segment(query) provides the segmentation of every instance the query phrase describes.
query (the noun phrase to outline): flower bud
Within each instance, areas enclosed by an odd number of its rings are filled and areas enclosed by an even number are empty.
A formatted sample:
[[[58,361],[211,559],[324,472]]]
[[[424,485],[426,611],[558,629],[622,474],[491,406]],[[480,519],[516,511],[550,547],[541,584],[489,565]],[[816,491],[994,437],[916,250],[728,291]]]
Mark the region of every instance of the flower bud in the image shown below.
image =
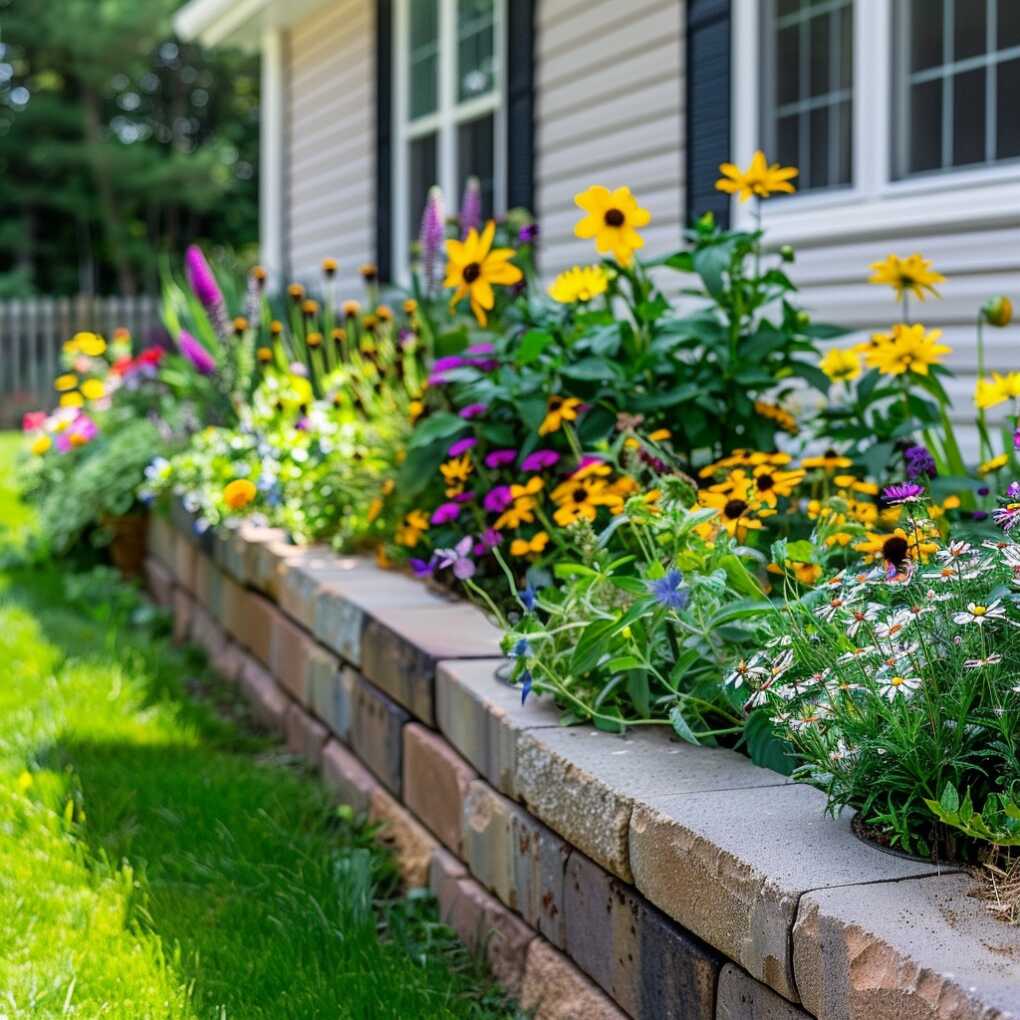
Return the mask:
[[[786,244],[779,249],[780,257],[784,263],[793,263],[795,260],[795,251],[792,245]]]
[[[1001,295],[987,301],[982,307],[981,313],[986,322],[993,326],[1001,328],[1010,324],[1012,317],[1012,304],[1009,298]]]

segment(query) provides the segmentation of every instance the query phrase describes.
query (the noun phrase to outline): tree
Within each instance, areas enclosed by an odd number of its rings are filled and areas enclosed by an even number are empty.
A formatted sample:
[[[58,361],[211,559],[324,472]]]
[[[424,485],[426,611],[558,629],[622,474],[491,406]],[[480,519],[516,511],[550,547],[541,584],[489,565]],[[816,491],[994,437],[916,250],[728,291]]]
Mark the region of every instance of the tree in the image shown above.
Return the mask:
[[[0,247],[0,293],[32,290],[51,293],[104,292],[132,293],[156,287],[160,256],[196,239],[234,248],[253,244],[257,236],[258,76],[256,58],[230,50],[208,51],[172,38],[170,23],[174,0],[0,0]]]

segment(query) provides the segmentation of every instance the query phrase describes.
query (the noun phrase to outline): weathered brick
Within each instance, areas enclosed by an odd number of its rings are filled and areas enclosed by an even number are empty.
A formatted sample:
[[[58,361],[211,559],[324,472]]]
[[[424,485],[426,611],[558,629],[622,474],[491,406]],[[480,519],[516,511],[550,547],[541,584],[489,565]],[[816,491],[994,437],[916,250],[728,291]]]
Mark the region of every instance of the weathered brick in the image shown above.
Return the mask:
[[[189,593],[194,594],[195,590],[197,563],[199,552],[197,547],[190,538],[177,531],[174,536],[174,571],[177,584],[185,588]]]
[[[479,772],[496,789],[510,797],[516,797],[517,745],[522,730],[548,726],[559,727],[559,713],[550,702],[533,695],[522,705],[520,690],[497,678],[496,671],[507,664],[506,660],[484,659],[439,662],[436,674],[436,724],[448,740]]]
[[[184,588],[176,586],[173,593],[173,640],[179,644],[187,642],[190,630],[191,611],[195,603],[193,598]]]
[[[797,987],[806,1009],[822,1020],[1016,1020],[1020,1015],[1020,932],[990,914],[983,903],[971,896],[974,881],[966,875],[945,874],[917,880],[817,889],[802,897],[793,934],[793,952]],[[896,859],[870,850],[872,856],[883,863]],[[797,854],[813,852],[810,846],[802,848],[798,837]]]
[[[434,689],[436,664],[443,659],[491,658],[499,653],[500,632],[476,610],[463,604],[450,604],[427,608],[379,608],[365,622],[361,642],[361,659],[362,673],[429,726],[434,724]]]
[[[212,560],[203,553],[198,553],[195,562],[195,583],[194,594],[197,600],[210,614],[219,619],[223,617],[222,596],[222,573]]]
[[[367,814],[370,809],[373,792],[381,788],[379,783],[352,753],[345,748],[339,741],[330,739],[324,746],[322,754],[322,772],[324,784],[340,802],[349,806],[358,814]]]
[[[211,664],[218,675],[227,681],[234,682],[238,680],[244,657],[244,653],[238,644],[228,638],[211,658]]]
[[[470,783],[476,778],[476,774],[439,735],[415,722],[403,727],[403,776],[402,799],[412,812],[451,850],[459,853],[461,842],[462,807]]]
[[[529,945],[524,978],[519,999],[521,1007],[535,1020],[626,1020],[626,1015],[559,952],[541,938],[535,938]]]
[[[269,664],[270,670],[288,692],[302,704],[307,706],[310,702],[307,686],[309,660],[315,643],[312,637],[280,611],[276,610],[272,614],[272,626]]]
[[[379,839],[390,847],[394,854],[398,867],[406,885],[410,887],[424,887],[428,885],[430,863],[433,853],[439,848],[439,844],[417,820],[391,796],[380,787],[372,791],[369,815],[370,820],[380,824]]]
[[[334,735],[343,740],[347,739],[348,724],[344,707],[341,703],[341,671],[340,660],[331,652],[314,642],[309,645],[306,667],[306,681],[305,685],[310,705],[319,719],[323,721]]]
[[[296,703],[292,702],[288,705],[285,720],[286,737],[288,750],[304,759],[311,767],[318,768],[321,763],[323,748],[328,737],[328,732],[324,726]]]
[[[808,1014],[753,978],[730,962],[721,969],[718,986],[716,1020],[813,1020]]]
[[[191,607],[189,627],[189,640],[203,650],[210,661],[216,656],[220,654],[225,646],[227,638],[210,613],[196,600]]]
[[[438,902],[441,916],[445,908],[444,904],[450,903],[457,893],[456,884],[457,880],[467,875],[467,871],[461,860],[441,847],[433,852],[430,862],[428,887]]]
[[[545,728],[521,733],[517,753],[517,791],[530,810],[577,848],[622,879],[631,881],[628,842],[630,815],[636,800],[688,790],[721,790],[787,784],[787,778],[754,765],[738,754],[676,742],[665,729],[645,730],[621,737],[585,728]]]
[[[238,642],[267,667],[271,661],[271,646],[274,617],[278,612],[270,601],[255,593],[238,587],[228,589],[231,608],[228,629]]]
[[[230,634],[235,637],[241,628],[239,621],[239,614],[243,612],[248,592],[231,577],[220,570],[219,581],[219,600],[214,613],[223,628]]]
[[[240,685],[250,704],[253,717],[269,730],[282,735],[285,731],[285,719],[289,701],[266,669],[253,658],[247,656],[242,665],[240,676]]]
[[[351,747],[358,756],[389,790],[400,796],[402,769],[402,726],[410,719],[406,712],[360,676],[352,671],[344,675],[350,686],[351,721],[349,730]]]
[[[155,557],[163,568],[172,571],[175,565],[175,534],[172,526],[165,516],[158,512],[154,512],[149,515],[146,543],[150,556]]]
[[[282,560],[278,569],[278,604],[285,613],[311,631],[315,623],[316,601],[322,586],[322,572],[330,561],[335,562],[337,556],[325,547],[302,547],[299,553]]]
[[[635,806],[630,828],[630,860],[638,889],[664,912],[791,1001],[796,999],[790,936],[800,897],[809,890],[930,874],[934,867],[880,853],[868,847],[850,832],[849,819],[835,820],[825,815],[825,794],[802,784],[759,789],[740,789],[654,798]]]
[[[486,783],[476,780],[470,784],[463,805],[462,840],[462,857],[475,877],[505,903],[510,904],[515,898],[511,821],[516,805],[490,788]]]
[[[149,555],[145,562],[145,572],[147,589],[157,605],[172,610],[173,602],[174,583],[172,572],[156,558]]]

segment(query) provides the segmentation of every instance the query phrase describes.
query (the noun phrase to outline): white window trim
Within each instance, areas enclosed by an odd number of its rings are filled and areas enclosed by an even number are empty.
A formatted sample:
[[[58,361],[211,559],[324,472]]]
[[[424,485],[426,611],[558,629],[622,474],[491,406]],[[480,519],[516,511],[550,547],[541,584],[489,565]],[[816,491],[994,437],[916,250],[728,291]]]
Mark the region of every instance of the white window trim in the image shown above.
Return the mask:
[[[948,171],[900,180],[891,179],[890,131],[894,97],[892,75],[892,0],[854,0],[854,26],[853,183],[850,187],[769,200],[761,208],[771,244],[819,244],[828,240],[849,241],[883,237],[902,232],[925,232],[1000,226],[1020,222],[1020,167],[1017,163]],[[745,167],[759,144],[760,60],[760,0],[735,0],[733,11],[733,75],[732,92],[733,161]],[[754,226],[750,203],[741,203],[734,197],[731,204],[733,225],[744,230]]]
[[[490,113],[494,114],[494,203],[497,216],[506,212],[507,153],[506,128],[506,0],[496,0],[494,14],[494,52],[497,56],[494,89],[484,96],[457,103],[456,60],[449,57],[457,51],[456,0],[439,0],[439,91],[437,112],[408,122],[409,6],[414,0],[396,0],[394,25],[394,50],[393,131],[391,247],[394,279],[405,284],[409,280],[410,248],[406,227],[410,216],[408,189],[408,144],[422,135],[438,131],[437,158],[440,179],[436,182],[442,190],[449,211],[455,211],[459,205],[457,155],[457,129],[460,124]]]

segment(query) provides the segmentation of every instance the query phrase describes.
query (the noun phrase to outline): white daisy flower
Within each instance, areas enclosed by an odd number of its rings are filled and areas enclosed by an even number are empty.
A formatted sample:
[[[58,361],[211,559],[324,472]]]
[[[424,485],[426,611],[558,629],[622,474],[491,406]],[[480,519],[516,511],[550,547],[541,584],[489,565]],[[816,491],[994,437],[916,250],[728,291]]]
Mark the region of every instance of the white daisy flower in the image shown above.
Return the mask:
[[[768,675],[768,670],[753,659],[750,663],[741,658],[735,666],[733,670],[725,680],[725,684],[739,689],[746,682],[752,682],[759,678],[763,678]]]
[[[829,709],[821,704],[810,706],[805,706],[798,715],[791,719],[789,725],[794,732],[799,732],[824,722],[830,713]]]
[[[925,595],[925,599],[930,602],[944,602],[953,598],[953,592],[936,592],[935,589],[929,588]]]
[[[891,701],[900,695],[908,696],[921,687],[923,681],[919,678],[894,674],[878,678],[881,693],[886,699]]]
[[[965,541],[959,540],[955,540],[950,542],[948,546],[940,550],[935,554],[937,559],[941,562],[952,564],[968,559],[974,554],[974,550],[971,544]]]
[[[883,607],[879,604],[875,603],[871,603],[864,608],[856,607],[850,610],[850,618],[847,627],[847,635],[853,638],[865,623],[873,623],[877,618]]]
[[[820,619],[826,622],[830,622],[848,608],[855,599],[855,594],[835,594],[829,601],[816,610],[815,615]]]
[[[1001,604],[1001,599],[996,599],[987,606],[971,602],[967,604],[966,610],[958,612],[953,615],[953,622],[959,625],[964,625],[972,623],[981,625],[990,620],[998,620],[1007,618],[1005,609]]]
[[[1002,655],[999,653],[993,653],[984,658],[977,658],[965,660],[964,667],[970,669],[980,669],[990,666],[997,665],[1002,662]]]
[[[874,629],[877,637],[883,640],[896,640],[902,635],[905,629],[912,621],[914,617],[909,610],[899,610],[887,619],[876,624]]]

